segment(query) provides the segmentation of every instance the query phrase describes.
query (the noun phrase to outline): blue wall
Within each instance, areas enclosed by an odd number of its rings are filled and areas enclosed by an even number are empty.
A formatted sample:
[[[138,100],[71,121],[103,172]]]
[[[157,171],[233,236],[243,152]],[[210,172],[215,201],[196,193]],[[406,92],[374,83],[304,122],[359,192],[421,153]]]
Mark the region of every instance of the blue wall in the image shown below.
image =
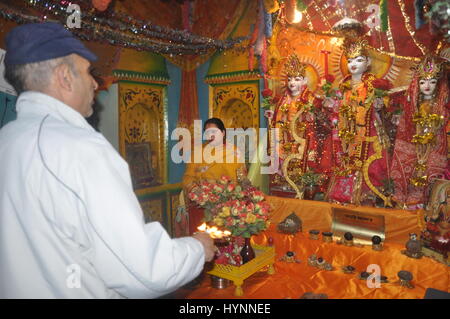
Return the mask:
[[[171,83],[167,88],[168,96],[168,129],[169,133],[168,154],[169,158],[168,173],[168,180],[170,184],[182,182],[182,180],[185,169],[185,164],[183,163],[177,164],[173,163],[170,157],[172,147],[178,142],[170,139],[172,132],[176,127],[178,120],[181,85],[181,69],[166,60],[167,64],[167,69],[170,77]],[[209,90],[208,85],[203,81],[208,71],[210,61],[208,61],[196,69],[197,83],[197,89],[199,108],[199,114],[202,121],[208,120]]]
[[[209,85],[203,81],[207,74],[211,60],[209,60],[196,69],[197,83],[197,88],[199,108],[199,114],[202,121],[206,121],[209,117]]]
[[[173,163],[170,157],[172,147],[178,142],[176,141],[172,141],[171,136],[172,132],[176,127],[178,120],[180,98],[181,82],[181,70],[176,66],[172,64],[166,60],[167,68],[171,82],[171,84],[167,86],[168,102],[168,160],[168,180],[169,184],[177,183],[181,182],[184,173],[185,167],[184,163],[177,164]]]
[[[15,120],[17,116],[15,106],[16,101],[17,97],[3,92],[0,92],[0,128],[10,121]]]

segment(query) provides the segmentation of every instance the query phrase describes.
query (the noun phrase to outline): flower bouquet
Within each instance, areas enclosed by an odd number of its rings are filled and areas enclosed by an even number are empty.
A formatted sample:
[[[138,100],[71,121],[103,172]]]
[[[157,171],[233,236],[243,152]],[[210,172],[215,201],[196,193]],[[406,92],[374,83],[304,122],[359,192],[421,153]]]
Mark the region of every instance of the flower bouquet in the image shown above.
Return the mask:
[[[206,210],[204,220],[207,224],[230,231],[232,237],[230,241],[230,245],[218,247],[220,250],[215,263],[225,263],[239,266],[243,263],[239,254],[245,239],[257,234],[268,227],[269,221],[270,206],[265,200],[264,193],[252,186],[244,188],[241,183],[232,181],[228,177],[224,176],[219,180],[215,181],[204,180],[197,183],[193,186],[188,194],[189,199]]]

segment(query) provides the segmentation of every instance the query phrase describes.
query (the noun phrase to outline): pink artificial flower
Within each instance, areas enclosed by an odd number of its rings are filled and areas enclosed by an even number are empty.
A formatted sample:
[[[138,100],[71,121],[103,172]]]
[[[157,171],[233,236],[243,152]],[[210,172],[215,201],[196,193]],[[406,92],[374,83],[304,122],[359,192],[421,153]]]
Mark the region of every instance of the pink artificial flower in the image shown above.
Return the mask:
[[[229,192],[231,192],[235,190],[236,186],[234,183],[231,183],[227,185],[226,190]]]
[[[215,263],[220,264],[228,264],[228,259],[224,253],[223,255],[221,255],[214,260]]]
[[[221,182],[225,184],[230,182],[231,180],[229,177],[224,175],[224,176],[221,177],[220,182]]]

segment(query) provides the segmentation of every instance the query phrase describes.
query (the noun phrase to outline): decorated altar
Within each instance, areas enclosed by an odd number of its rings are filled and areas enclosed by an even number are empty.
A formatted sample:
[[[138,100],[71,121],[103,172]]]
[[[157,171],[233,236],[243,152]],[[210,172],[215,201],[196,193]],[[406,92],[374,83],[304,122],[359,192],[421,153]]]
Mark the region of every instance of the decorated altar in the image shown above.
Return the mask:
[[[212,273],[234,281],[227,289],[212,289],[209,276],[186,298],[298,298],[308,292],[325,294],[330,298],[422,298],[427,288],[450,291],[448,256],[450,249],[450,104],[449,99],[450,59],[449,2],[440,0],[221,0],[99,1],[79,0],[84,26],[71,30],[101,57],[94,67],[104,81],[97,99],[106,106],[101,130],[128,163],[133,185],[146,222],[160,222],[172,237],[190,236],[202,222],[203,209],[217,209],[206,221],[232,231],[233,244],[219,249]],[[214,185],[190,197],[188,185],[182,185],[183,173],[197,180],[224,172],[239,180],[244,169],[235,172],[231,165],[222,162],[210,171],[206,158],[190,173],[188,161],[177,162],[173,156],[189,154],[187,148],[177,148],[184,137],[173,134],[178,128],[187,128],[192,139],[201,137],[203,131],[195,129],[195,121],[219,117],[228,129],[254,129],[259,139],[254,144],[258,154],[252,158],[248,148],[242,150],[249,181],[241,190],[258,199],[228,198],[218,205],[217,201],[206,207],[200,203],[216,186],[219,194],[227,194],[226,189]],[[67,23],[67,1],[48,0],[18,1],[0,0],[0,27],[2,35],[15,24],[51,20]],[[369,222],[381,250],[373,250],[368,236],[363,243],[355,232],[344,238],[342,222],[338,226],[338,212]],[[251,240],[263,258],[243,263],[237,242],[245,237]],[[11,96],[0,95],[0,127],[15,116]],[[277,227],[291,215],[301,219],[301,231],[295,234],[280,233]],[[266,164],[260,154],[271,155],[275,169],[268,174],[262,172]],[[380,287],[369,287],[367,277],[379,270]],[[271,208],[255,206],[266,199]],[[244,136],[246,147],[252,143],[248,138]],[[258,135],[266,130],[271,134]],[[101,8],[93,4],[104,3]]]
[[[331,243],[324,242],[321,234],[317,240],[310,239],[309,230],[315,229],[324,232],[330,231],[332,220],[331,212],[333,208],[343,208],[339,205],[304,200],[269,197],[268,200],[274,207],[271,226],[265,231],[252,239],[254,244],[266,246],[272,244],[275,249],[274,274],[268,274],[265,268],[246,279],[242,286],[244,293],[242,298],[282,298],[296,299],[308,292],[325,294],[331,299],[361,298],[378,299],[397,299],[424,298],[426,288],[433,288],[444,291],[450,292],[450,274],[448,266],[429,258],[412,259],[402,253],[411,232],[418,232],[420,228],[418,224],[420,213],[408,211],[346,206],[345,209],[360,211],[386,217],[386,240],[381,251],[372,250],[371,245],[357,246],[348,246],[337,243],[336,239]],[[209,276],[205,276],[199,287],[187,293],[186,298],[236,298],[234,285],[224,289],[212,288]],[[303,231],[294,235],[277,232],[277,224],[293,212],[301,218]],[[370,280],[361,279],[361,273],[366,272],[372,274],[379,265],[380,287],[370,286]],[[321,269],[310,265],[308,260],[313,254],[331,264],[332,270]],[[401,284],[398,274],[401,271],[409,272],[412,276],[410,288]],[[351,273],[344,273],[343,268],[347,266],[355,267]],[[285,258],[289,251],[292,258]]]

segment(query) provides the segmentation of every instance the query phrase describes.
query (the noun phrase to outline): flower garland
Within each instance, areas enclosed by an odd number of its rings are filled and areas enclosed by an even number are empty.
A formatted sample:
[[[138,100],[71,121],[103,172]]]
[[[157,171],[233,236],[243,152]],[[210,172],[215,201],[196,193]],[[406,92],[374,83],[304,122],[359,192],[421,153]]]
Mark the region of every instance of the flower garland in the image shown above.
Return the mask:
[[[427,169],[427,161],[438,132],[441,128],[444,122],[444,116],[432,112],[436,109],[436,101],[426,101],[421,104],[413,115],[412,121],[416,124],[416,133],[412,138],[411,142],[416,145],[417,163],[415,167],[414,175],[410,180],[411,184],[416,187],[422,187],[426,185],[428,176],[424,175]]]

